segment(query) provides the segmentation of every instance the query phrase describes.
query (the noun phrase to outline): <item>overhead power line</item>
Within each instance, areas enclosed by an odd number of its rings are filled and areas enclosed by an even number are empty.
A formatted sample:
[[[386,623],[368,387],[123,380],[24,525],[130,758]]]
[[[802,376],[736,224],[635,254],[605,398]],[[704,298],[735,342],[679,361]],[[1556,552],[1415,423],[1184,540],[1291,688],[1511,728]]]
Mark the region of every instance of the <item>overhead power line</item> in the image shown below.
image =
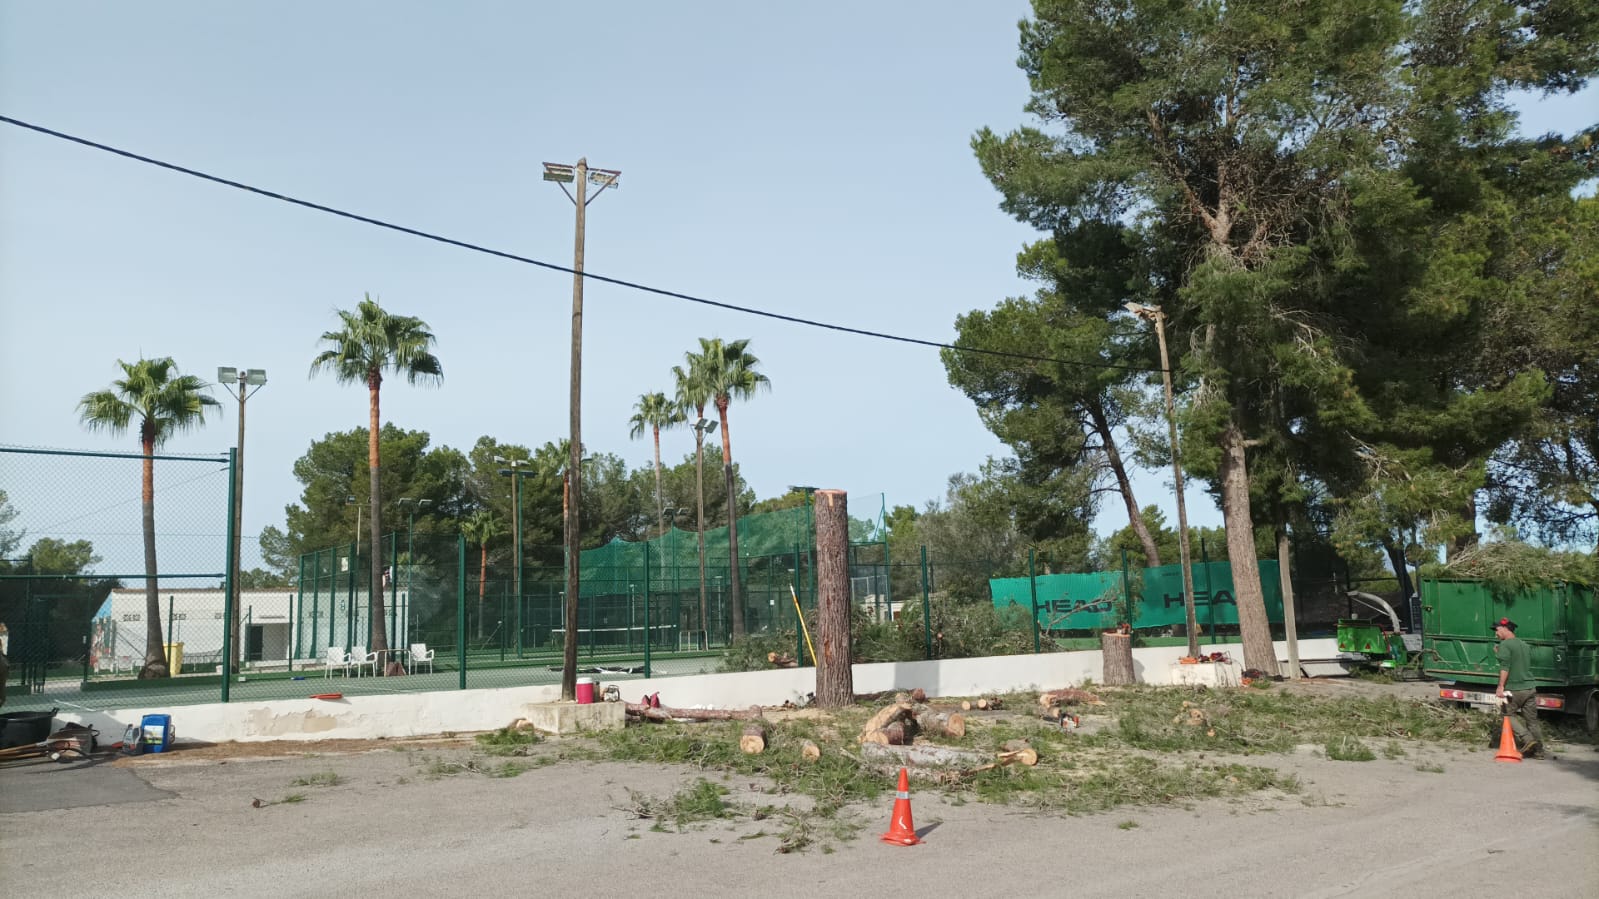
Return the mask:
[[[1,122],[154,166],[268,198],[428,240],[508,260],[568,274],[579,274],[569,267],[440,235],[283,194],[150,157],[0,114]],[[1075,360],[960,345],[878,331],[800,317],[721,301],[584,271],[583,278],[656,295],[735,312],[811,327],[908,344],[988,356],[1079,367],[1155,373],[1162,369],[1095,361]]]

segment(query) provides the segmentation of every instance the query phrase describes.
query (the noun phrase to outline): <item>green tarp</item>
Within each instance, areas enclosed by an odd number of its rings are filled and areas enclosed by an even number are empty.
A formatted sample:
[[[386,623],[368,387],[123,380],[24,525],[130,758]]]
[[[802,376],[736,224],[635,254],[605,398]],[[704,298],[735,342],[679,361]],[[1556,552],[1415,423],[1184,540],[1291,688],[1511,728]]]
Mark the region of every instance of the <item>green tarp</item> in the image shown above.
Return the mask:
[[[1035,578],[998,578],[990,581],[994,604],[1001,609],[1014,605],[1026,609],[1031,608],[1036,583],[1039,627],[1049,630],[1088,630],[1116,628],[1127,616],[1127,601],[1121,572],[1040,575]],[[1185,618],[1180,564],[1143,569],[1141,595],[1134,597],[1133,628],[1159,628],[1183,624]],[[1213,562],[1193,565],[1196,619],[1207,632],[1217,626],[1238,624],[1230,562]],[[1277,562],[1260,561],[1259,566],[1269,621],[1282,622],[1282,605]]]

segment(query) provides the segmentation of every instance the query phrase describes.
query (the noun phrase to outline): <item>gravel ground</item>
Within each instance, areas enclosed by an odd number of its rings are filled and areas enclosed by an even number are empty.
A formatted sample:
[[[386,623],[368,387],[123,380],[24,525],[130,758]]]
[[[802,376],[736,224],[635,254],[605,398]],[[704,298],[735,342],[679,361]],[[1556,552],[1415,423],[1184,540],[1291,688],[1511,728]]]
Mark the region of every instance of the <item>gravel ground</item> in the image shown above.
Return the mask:
[[[713,822],[681,832],[657,832],[633,815],[630,790],[666,796],[700,776],[687,768],[565,761],[508,778],[435,773],[473,757],[471,747],[457,740],[301,745],[263,744],[195,749],[137,758],[63,764],[35,761],[0,766],[0,895],[72,893],[187,896],[491,895],[530,888],[546,894],[627,896],[882,895],[1266,896],[1315,897],[1384,893],[1423,896],[1599,896],[1599,754],[1593,746],[1565,746],[1556,762],[1494,763],[1492,753],[1407,744],[1405,758],[1333,762],[1312,751],[1247,759],[1297,774],[1303,791],[1164,808],[1127,808],[1084,817],[1040,816],[1006,806],[948,802],[929,792],[912,797],[923,846],[904,848],[880,844],[890,807],[852,808],[859,836],[798,854],[776,854],[773,821]],[[770,804],[762,783],[726,781],[733,800]]]

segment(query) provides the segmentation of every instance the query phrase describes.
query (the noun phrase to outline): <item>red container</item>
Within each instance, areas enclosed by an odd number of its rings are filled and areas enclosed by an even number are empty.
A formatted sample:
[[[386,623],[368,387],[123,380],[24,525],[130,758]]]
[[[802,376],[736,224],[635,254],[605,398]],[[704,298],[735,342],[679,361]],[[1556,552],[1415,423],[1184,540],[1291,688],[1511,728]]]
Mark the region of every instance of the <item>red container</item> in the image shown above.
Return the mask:
[[[592,704],[595,700],[595,684],[592,678],[583,677],[577,679],[576,686],[576,702],[580,704]]]

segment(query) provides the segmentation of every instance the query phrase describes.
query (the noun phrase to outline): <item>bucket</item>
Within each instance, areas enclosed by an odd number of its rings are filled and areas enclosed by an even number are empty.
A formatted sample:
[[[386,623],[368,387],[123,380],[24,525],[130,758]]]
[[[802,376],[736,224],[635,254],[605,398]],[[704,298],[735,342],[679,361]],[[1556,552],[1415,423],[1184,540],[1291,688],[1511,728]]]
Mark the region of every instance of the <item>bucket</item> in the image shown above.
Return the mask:
[[[15,712],[0,714],[0,748],[8,748],[29,745],[45,741],[53,729],[53,721],[57,708],[46,711]]]
[[[592,704],[595,700],[595,681],[591,678],[585,677],[577,678],[576,687],[576,702],[580,704]]]

